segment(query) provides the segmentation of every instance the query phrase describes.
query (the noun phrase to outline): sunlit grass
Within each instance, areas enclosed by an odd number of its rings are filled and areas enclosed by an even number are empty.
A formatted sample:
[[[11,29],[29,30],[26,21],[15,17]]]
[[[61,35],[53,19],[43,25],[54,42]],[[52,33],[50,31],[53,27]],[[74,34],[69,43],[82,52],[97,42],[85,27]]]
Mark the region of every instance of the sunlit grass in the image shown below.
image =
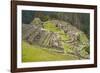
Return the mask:
[[[55,61],[68,60],[77,60],[77,57],[72,55],[67,55],[66,53],[66,55],[54,52],[48,49],[51,49],[49,48],[44,48],[37,45],[31,45],[24,41],[23,40],[22,47],[22,62],[31,62],[44,61]]]
[[[76,49],[74,44],[74,47],[71,45],[72,43],[69,44],[65,42],[69,40],[70,40],[70,36],[64,32],[65,31],[57,27],[56,26],[53,22],[49,21],[46,21],[45,23],[44,21],[43,28],[50,32],[54,32],[53,33],[57,34],[57,35],[59,38],[60,43],[62,43],[62,48],[64,49],[64,53],[58,53],[54,51],[56,49],[54,48],[50,48],[42,47],[37,44],[31,44],[31,45],[27,42],[26,41],[22,41],[22,62],[31,62],[46,61],[54,61],[69,60],[77,60],[78,58],[77,56],[70,54],[66,53],[69,52],[74,52],[75,48],[76,50],[77,48]],[[79,34],[79,41],[77,40],[75,41],[79,43],[77,44],[80,45],[78,48],[80,49],[81,48],[80,46],[82,45],[83,47],[85,43],[86,44],[88,41],[88,39],[84,33],[80,32],[79,31],[80,36]],[[84,50],[83,49],[80,53],[82,56],[86,56],[87,52]],[[47,42],[49,38],[47,39],[45,39],[43,44],[42,42],[43,47],[44,46],[49,43]]]
[[[57,32],[61,30],[57,27],[56,27],[54,23],[50,21],[47,21],[43,24],[44,28],[45,29],[46,29],[52,32]]]

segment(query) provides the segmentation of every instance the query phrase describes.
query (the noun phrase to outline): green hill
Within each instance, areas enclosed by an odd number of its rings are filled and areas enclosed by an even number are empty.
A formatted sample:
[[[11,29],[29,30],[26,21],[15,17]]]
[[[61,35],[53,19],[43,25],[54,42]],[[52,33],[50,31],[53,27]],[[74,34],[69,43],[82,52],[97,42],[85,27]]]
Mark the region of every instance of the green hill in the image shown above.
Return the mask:
[[[51,20],[43,22],[40,22],[42,21],[38,18],[36,18],[30,23],[32,24],[23,24],[23,39],[22,46],[23,50],[22,53],[23,51],[22,59],[23,57],[22,61],[25,62],[26,62],[30,61],[28,62],[41,61],[47,61],[64,60],[72,60],[85,59],[89,59],[89,41],[86,35],[85,34],[85,33],[78,29],[74,26],[71,25],[71,24],[64,21],[58,20]]]

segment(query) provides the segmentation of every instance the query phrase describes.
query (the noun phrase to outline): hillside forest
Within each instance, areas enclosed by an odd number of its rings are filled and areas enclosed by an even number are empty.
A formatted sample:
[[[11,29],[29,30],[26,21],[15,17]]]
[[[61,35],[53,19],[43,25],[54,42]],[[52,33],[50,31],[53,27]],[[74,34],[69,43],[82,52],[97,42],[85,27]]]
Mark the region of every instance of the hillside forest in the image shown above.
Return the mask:
[[[90,31],[90,14],[88,13],[83,13],[59,12],[40,11],[34,11],[26,10],[22,10],[22,62],[29,62],[52,61],[72,60],[80,60],[89,59],[90,57],[90,45],[89,41],[90,37],[89,35]]]

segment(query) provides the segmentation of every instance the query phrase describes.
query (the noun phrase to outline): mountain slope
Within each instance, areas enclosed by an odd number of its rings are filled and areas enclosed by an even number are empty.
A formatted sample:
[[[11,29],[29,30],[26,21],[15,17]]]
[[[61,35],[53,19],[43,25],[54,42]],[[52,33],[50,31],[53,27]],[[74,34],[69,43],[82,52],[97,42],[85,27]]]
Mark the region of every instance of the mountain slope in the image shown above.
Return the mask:
[[[48,49],[50,49],[52,53],[53,50],[56,53],[60,53],[66,55],[68,54],[71,55],[78,57],[75,59],[88,59],[89,57],[89,41],[85,34],[74,26],[73,26],[69,23],[63,21],[57,20],[51,20],[44,22],[40,22],[40,21],[39,19],[34,19],[36,20],[33,20],[31,24],[23,24],[23,40],[32,45],[36,45],[40,46],[40,48],[44,50],[43,48]],[[37,23],[38,21],[39,21],[39,23]]]

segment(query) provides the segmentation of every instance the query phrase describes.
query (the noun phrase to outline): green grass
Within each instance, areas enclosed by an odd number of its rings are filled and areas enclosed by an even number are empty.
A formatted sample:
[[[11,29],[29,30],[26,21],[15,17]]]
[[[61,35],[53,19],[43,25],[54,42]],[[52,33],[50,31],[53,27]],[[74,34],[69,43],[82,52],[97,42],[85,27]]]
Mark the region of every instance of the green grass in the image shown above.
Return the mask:
[[[63,30],[57,27],[56,27],[54,23],[50,21],[46,21],[43,25],[44,29],[45,29],[51,32],[57,33],[60,38],[58,39],[62,40],[59,42],[61,42],[64,49],[65,54],[61,54],[61,53],[54,52],[53,48],[48,48],[40,47],[39,45],[33,44],[31,45],[27,42],[23,41],[22,44],[22,62],[31,62],[46,61],[54,61],[69,60],[77,60],[78,58],[78,57],[74,55],[68,54],[65,52],[72,52],[74,48],[75,50],[76,48],[71,46],[70,44],[66,44],[65,41],[70,39],[69,35],[65,34]],[[88,42],[88,39],[84,33],[80,32],[80,41],[78,45],[85,44]],[[87,52],[84,50],[82,50],[81,53],[82,56],[86,56]],[[45,43],[42,44],[45,45],[49,42],[46,41],[49,39],[44,40]]]
[[[45,61],[55,61],[68,60],[76,60],[77,58],[78,57],[71,55],[67,55],[66,53],[66,55],[58,53],[52,51],[48,48],[44,48],[37,45],[31,45],[24,41],[22,43],[22,62],[32,62]]]
[[[71,38],[66,34],[65,34],[63,30],[61,30],[57,32],[60,36],[61,38],[61,40],[65,41]]]
[[[88,39],[86,35],[84,34],[86,33],[80,32],[80,39],[81,43],[86,44],[88,44],[85,42],[88,42]]]
[[[47,21],[43,24],[44,28],[45,29],[46,29],[52,32],[57,32],[61,30],[57,27],[56,27],[54,23],[50,21]]]
[[[50,21],[47,21],[43,24],[44,28],[45,29],[49,31],[58,33],[61,38],[61,40],[65,41],[69,39],[69,36],[65,34],[63,30],[57,27],[56,27],[54,23]]]

